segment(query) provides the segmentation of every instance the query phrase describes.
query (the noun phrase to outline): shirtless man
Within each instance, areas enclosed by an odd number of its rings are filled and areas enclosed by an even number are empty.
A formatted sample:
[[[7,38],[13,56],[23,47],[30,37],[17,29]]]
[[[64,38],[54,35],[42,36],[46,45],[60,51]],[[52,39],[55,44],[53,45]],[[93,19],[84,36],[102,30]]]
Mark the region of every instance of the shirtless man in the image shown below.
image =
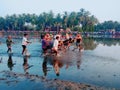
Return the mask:
[[[75,41],[76,39],[76,46],[77,48],[74,48],[73,51],[76,49],[79,48],[79,52],[82,48],[81,45],[82,40],[82,36],[78,33],[76,36]]]

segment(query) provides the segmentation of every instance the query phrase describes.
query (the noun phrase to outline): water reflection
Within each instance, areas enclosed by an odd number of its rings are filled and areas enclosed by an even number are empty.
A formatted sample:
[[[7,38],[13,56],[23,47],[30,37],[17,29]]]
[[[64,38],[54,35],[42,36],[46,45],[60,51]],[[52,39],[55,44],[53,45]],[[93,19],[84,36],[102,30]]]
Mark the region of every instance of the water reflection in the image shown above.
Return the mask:
[[[115,45],[113,46],[120,45],[120,39],[116,39],[104,38],[95,38],[93,39],[95,43],[96,42],[99,44],[103,44],[105,46],[110,46]]]
[[[9,71],[12,71],[14,64],[13,63],[12,56],[13,55],[9,54],[8,61],[7,66],[8,64],[8,68],[11,70]]]
[[[71,48],[65,52],[62,52],[61,57],[55,57],[51,55],[44,57],[44,60],[42,61],[42,58],[38,57],[40,51],[36,51],[39,49],[40,46],[41,45],[35,42],[32,44],[31,45],[29,49],[30,50],[32,54],[30,58],[28,57],[22,57],[19,55],[21,57],[16,56],[16,54],[20,48],[19,47],[21,47],[19,43],[14,44],[16,45],[14,46],[19,48],[18,49],[14,48],[14,57],[13,56],[7,56],[7,64],[10,70],[18,72],[18,70],[16,70],[21,67],[23,68],[22,69],[20,72],[24,73],[23,72],[24,69],[24,71],[25,74],[38,74],[40,73],[40,75],[44,73],[44,76],[48,76],[48,77],[52,78],[56,77],[53,75],[60,75],[59,79],[68,80],[80,82],[93,84],[103,86],[120,87],[118,84],[119,84],[119,80],[120,76],[119,70],[120,66],[120,62],[119,57],[120,59],[119,51],[120,47],[118,45],[120,44],[120,40],[114,39],[109,39],[91,38],[85,38],[83,41],[84,46],[85,50],[82,56],[82,52],[77,51],[72,51]],[[2,44],[0,50],[2,53],[0,57],[6,58],[7,53],[4,51],[6,47],[5,44]],[[1,70],[5,70],[4,63],[6,64],[6,59],[5,59],[2,64],[0,63]],[[17,63],[18,64],[14,66],[14,58],[17,60]],[[34,66],[35,67],[31,69],[32,66],[30,66],[31,62]],[[37,70],[41,69],[39,68],[43,68],[41,72]],[[21,62],[24,65],[22,66],[21,66]],[[42,65],[40,66],[37,65],[41,64],[42,63]],[[91,50],[92,51],[87,51],[87,50]],[[16,68],[14,67],[17,66],[18,68]],[[19,60],[18,61],[17,59],[21,59]],[[112,47],[109,46],[113,45],[112,46]],[[43,73],[41,73],[42,72],[43,70]],[[36,56],[37,54],[37,58]],[[34,62],[33,60],[34,58]]]
[[[48,72],[47,67],[47,57],[44,57],[44,58],[42,65],[42,69],[45,77],[47,74],[47,70]]]
[[[28,56],[24,56],[23,59],[23,67],[25,74],[29,74],[28,69],[29,71],[29,67],[30,68],[34,65],[29,65],[28,63],[28,59],[29,57]]]
[[[47,76],[48,71],[51,71],[49,70],[51,69],[46,66],[51,65],[57,77],[58,76],[60,75],[60,70],[61,68],[65,68],[65,70],[70,68],[72,66],[76,66],[78,70],[79,69],[80,69],[81,62],[81,58],[82,52],[76,51],[72,52],[74,51],[70,50],[69,51],[62,53],[61,57],[57,57],[52,55],[49,55],[45,56],[42,64],[42,69],[45,77],[46,76]]]
[[[83,42],[84,46],[84,49],[87,50],[94,50],[97,46],[98,45],[96,42],[95,43],[93,38],[84,38]]]
[[[48,69],[47,65],[52,65],[53,68],[56,75],[57,76],[61,75],[60,74],[60,68],[62,68],[63,64],[59,59],[60,58],[55,57],[57,56],[50,55],[49,56],[45,56],[43,61],[42,65],[44,76],[46,76],[48,71],[49,71],[49,67]]]
[[[76,63],[77,69],[80,69],[81,62],[82,60],[81,59],[81,53],[79,54],[80,56],[77,57],[77,59]]]
[[[78,70],[79,68],[80,70],[80,67],[82,59],[82,52],[76,51],[72,51],[70,50],[68,51],[61,56],[63,57],[61,57],[63,61],[64,65],[66,65],[66,69],[69,69],[70,66],[76,66]]]
[[[57,59],[59,58],[54,58],[53,61],[53,67],[57,77],[58,75],[59,77],[60,72],[60,68],[64,65],[63,64],[60,60]]]
[[[92,50],[96,49],[99,44],[102,44],[104,46],[110,46],[114,45],[112,46],[120,45],[120,39],[112,38],[93,38],[87,37],[89,38],[84,38],[83,43],[84,49],[87,50]]]

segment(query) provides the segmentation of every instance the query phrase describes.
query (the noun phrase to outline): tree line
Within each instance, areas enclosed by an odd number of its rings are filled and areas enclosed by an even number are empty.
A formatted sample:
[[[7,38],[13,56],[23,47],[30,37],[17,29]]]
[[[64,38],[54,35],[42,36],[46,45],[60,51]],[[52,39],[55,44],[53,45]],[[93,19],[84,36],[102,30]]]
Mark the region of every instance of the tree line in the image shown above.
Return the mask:
[[[62,14],[59,13],[55,15],[52,11],[45,13],[47,12],[44,12],[38,15],[34,14],[21,14],[17,15],[15,14],[11,15],[7,15],[4,17],[0,17],[0,30],[6,30],[4,31],[11,30],[35,30],[40,31],[45,29],[46,28],[58,27],[63,29],[69,28],[74,31],[89,32],[98,31],[102,29],[107,30],[107,29],[116,28],[114,29],[119,30],[120,26],[120,23],[116,22],[108,21],[109,22],[99,23],[99,22],[97,18],[88,11],[86,11],[86,10],[82,8],[83,9],[81,9],[77,12],[65,12]]]
[[[60,27],[64,29],[69,28],[72,30],[81,31],[79,30],[89,31],[93,31],[94,28],[93,28],[96,23],[98,23],[98,22],[97,18],[93,15],[90,14],[90,12],[83,9],[79,9],[81,10],[78,12],[69,12],[71,13],[65,12],[62,14],[59,13],[56,15],[51,11],[47,13],[45,12],[41,13],[40,15],[30,14],[26,14],[16,15],[16,14],[9,16],[8,14],[7,16],[3,18],[4,17],[0,17],[0,30],[44,30],[44,28],[48,27],[52,28],[50,27]]]
[[[116,21],[104,21],[103,23],[99,23],[96,25],[95,26],[95,31],[107,31],[111,30],[120,31],[120,23]]]

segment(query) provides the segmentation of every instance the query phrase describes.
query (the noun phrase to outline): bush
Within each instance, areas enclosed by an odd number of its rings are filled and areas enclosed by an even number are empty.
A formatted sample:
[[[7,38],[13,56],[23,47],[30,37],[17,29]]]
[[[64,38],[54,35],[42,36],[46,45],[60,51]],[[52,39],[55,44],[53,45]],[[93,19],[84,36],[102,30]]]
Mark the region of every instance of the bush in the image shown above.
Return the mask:
[[[74,31],[82,32],[82,28],[78,26],[77,26],[73,28],[73,32]]]

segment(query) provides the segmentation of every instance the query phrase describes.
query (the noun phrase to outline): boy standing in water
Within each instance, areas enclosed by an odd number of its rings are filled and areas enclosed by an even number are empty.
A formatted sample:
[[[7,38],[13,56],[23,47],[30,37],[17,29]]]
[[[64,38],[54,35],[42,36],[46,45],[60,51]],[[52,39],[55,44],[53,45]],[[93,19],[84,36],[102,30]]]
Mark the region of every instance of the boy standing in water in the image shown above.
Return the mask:
[[[30,43],[32,43],[27,40],[28,36],[28,34],[24,34],[24,36],[22,40],[22,46],[23,50],[22,51],[22,55],[25,54],[26,56],[27,52],[27,44]]]
[[[76,46],[77,48],[74,48],[73,51],[76,49],[79,48],[79,51],[82,51],[80,50],[84,48],[81,46],[82,39],[82,35],[81,37],[80,33],[77,34],[75,40],[76,38]]]
[[[57,56],[58,54],[58,48],[59,40],[58,42],[59,38],[58,36],[57,36],[53,43],[53,48],[52,49],[56,54]]]
[[[7,38],[6,43],[8,48],[7,53],[10,52],[12,52],[11,46],[13,42],[12,39],[11,35],[10,34]]]
[[[45,34],[42,39],[42,48],[44,55],[47,51],[47,46],[45,36]]]

